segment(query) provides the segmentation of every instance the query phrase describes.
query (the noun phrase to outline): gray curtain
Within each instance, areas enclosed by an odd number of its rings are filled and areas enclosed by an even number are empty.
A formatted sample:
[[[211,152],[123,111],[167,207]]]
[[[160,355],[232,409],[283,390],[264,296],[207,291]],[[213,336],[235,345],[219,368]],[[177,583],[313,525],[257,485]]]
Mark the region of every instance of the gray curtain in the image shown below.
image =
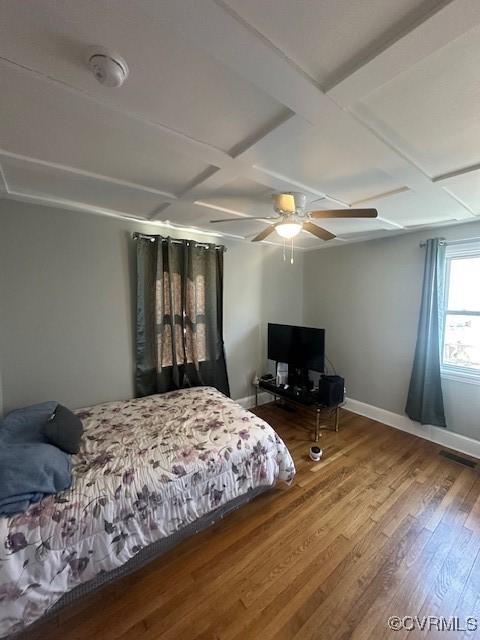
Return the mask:
[[[136,240],[137,246],[136,361],[136,397],[192,386],[211,385],[229,396],[229,387],[224,353],[223,332],[223,248],[218,248],[214,245],[198,245],[194,242],[185,240],[180,241],[158,236],[138,236]]]
[[[405,411],[410,418],[423,424],[428,424],[446,427],[443,397],[441,383],[441,350],[443,331],[444,282],[445,272],[445,245],[438,239],[431,239],[426,242],[426,251],[421,304],[415,355]]]

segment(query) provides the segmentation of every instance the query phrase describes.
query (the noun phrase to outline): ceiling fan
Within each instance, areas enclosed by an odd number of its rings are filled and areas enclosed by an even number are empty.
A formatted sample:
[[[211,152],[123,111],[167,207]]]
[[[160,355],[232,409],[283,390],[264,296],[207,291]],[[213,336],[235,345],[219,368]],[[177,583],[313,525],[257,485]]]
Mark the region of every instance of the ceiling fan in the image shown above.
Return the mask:
[[[211,220],[210,223],[231,222],[250,220],[275,220],[270,225],[253,238],[252,242],[262,241],[275,231],[284,239],[292,239],[300,233],[302,229],[325,241],[333,240],[336,236],[325,229],[314,224],[313,220],[317,219],[342,218],[375,218],[379,215],[375,208],[353,209],[342,209],[306,211],[306,195],[298,192],[286,192],[273,194],[275,216],[244,217],[215,220]]]

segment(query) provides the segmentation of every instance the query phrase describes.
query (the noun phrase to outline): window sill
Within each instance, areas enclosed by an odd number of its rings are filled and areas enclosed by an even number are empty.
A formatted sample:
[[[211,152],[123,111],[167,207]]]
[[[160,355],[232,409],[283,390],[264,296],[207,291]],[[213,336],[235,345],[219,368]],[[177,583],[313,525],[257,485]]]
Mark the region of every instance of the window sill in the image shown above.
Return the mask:
[[[480,371],[475,370],[471,371],[459,368],[460,369],[452,368],[441,368],[441,378],[443,379],[470,384],[476,385],[480,385]]]

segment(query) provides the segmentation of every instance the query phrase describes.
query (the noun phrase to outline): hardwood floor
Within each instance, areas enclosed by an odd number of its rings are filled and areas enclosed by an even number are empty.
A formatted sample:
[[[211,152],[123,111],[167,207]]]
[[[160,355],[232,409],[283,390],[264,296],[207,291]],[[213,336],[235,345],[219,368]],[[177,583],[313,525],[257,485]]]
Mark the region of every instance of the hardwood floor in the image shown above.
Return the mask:
[[[309,434],[301,427],[312,423],[312,416],[300,410],[292,413],[272,405],[265,405],[256,412],[274,426],[291,450],[298,470],[293,487],[281,487],[257,499],[134,574],[120,580],[21,637],[25,639],[72,640],[166,640],[347,639],[424,637],[426,631],[389,630],[387,621],[390,616],[417,616],[458,617],[452,624],[465,628],[467,616],[480,616],[480,477],[477,471],[439,456],[441,447],[343,410],[338,433],[324,431],[320,443],[326,455],[319,464],[308,460]],[[480,637],[480,632],[431,631],[429,636],[443,638]]]

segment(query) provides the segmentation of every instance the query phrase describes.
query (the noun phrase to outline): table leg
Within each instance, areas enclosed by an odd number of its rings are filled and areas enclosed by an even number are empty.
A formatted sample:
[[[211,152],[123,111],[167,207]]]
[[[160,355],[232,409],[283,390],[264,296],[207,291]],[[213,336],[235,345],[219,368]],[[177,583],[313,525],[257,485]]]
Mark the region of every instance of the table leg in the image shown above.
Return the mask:
[[[255,385],[255,407],[258,407],[258,385]]]
[[[339,428],[339,408],[337,405],[335,412],[335,431],[338,432]]]
[[[315,442],[318,442],[319,440],[319,429],[320,415],[320,411],[317,407],[316,412],[316,421],[315,438]]]

